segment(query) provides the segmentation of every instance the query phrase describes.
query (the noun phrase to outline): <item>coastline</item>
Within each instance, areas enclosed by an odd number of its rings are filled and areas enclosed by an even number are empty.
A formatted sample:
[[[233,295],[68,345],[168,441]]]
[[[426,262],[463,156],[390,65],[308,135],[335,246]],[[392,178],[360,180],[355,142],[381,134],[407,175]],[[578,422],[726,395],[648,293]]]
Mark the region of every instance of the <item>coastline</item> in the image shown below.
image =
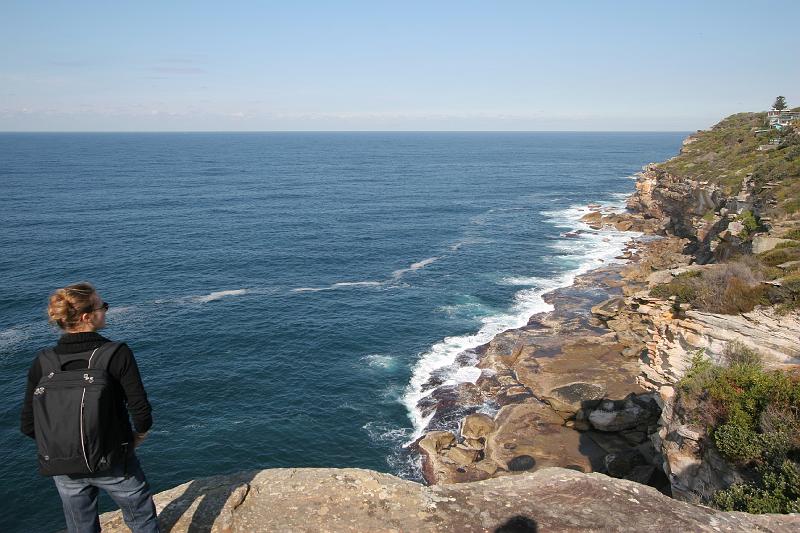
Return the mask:
[[[539,315],[551,312],[555,309],[553,294],[576,284],[581,277],[612,266],[620,268],[629,262],[631,251],[636,249],[637,241],[646,234],[630,229],[617,229],[610,225],[599,227],[582,219],[592,213],[620,215],[624,213],[626,203],[633,193],[621,193],[617,202],[604,204],[572,205],[561,210],[543,211],[548,217],[548,221],[561,231],[560,239],[553,244],[554,253],[564,252],[564,246],[579,245],[588,238],[594,241],[584,245],[588,249],[578,266],[557,274],[552,279],[536,278],[511,278],[506,283],[520,286],[510,313],[483,325],[477,332],[443,339],[420,356],[403,399],[414,426],[408,445],[418,440],[431,424],[433,413],[425,413],[418,407],[439,388],[455,386],[461,383],[475,383],[481,376],[478,354],[482,348],[492,343],[495,338],[509,331],[526,327]]]
[[[565,467],[584,472],[608,472],[608,455],[624,453],[655,462],[657,453],[649,439],[656,432],[662,404],[641,384],[640,356],[646,349],[647,330],[621,335],[602,320],[602,306],[616,305],[633,291],[642,261],[649,272],[655,262],[661,267],[690,262],[682,252],[683,242],[667,235],[658,236],[659,223],[621,205],[588,204],[562,210],[562,238],[592,237],[599,240],[594,264],[586,262],[561,276],[562,283],[537,292],[542,304],[519,325],[495,333],[485,343],[465,349],[453,361],[470,370],[459,375],[474,378],[458,380],[431,373],[416,407],[425,426],[416,433],[411,449],[420,453],[422,476],[428,484],[474,481],[549,467]],[[643,418],[623,433],[594,431],[585,418],[603,399],[615,402],[614,407],[623,407],[635,400],[645,405]],[[650,484],[669,494],[669,481],[653,466],[637,470],[637,481]],[[628,206],[636,192],[624,197]]]

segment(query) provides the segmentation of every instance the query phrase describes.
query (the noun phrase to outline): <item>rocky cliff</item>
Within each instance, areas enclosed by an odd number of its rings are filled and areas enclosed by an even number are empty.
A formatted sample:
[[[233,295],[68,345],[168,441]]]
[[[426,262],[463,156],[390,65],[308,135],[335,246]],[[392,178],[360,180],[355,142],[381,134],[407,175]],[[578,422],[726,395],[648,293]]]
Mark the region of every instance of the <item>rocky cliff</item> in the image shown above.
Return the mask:
[[[361,469],[275,469],[198,479],[155,496],[162,531],[180,532],[371,532],[375,533],[478,532],[620,531],[747,531],[788,532],[800,529],[800,516],[727,513],[674,500],[648,487],[598,474],[584,474],[561,468],[547,468],[533,473],[469,483],[425,486],[388,475]],[[118,511],[101,516],[102,530],[107,533],[128,532]]]
[[[756,286],[760,283],[781,289],[800,263],[792,260],[760,270],[770,271],[771,279],[753,278],[745,288],[760,297],[762,304],[739,311],[714,312],[695,308],[674,298],[651,296],[651,290],[682,277],[707,276],[723,285],[716,263],[788,246],[783,254],[793,260],[799,242],[778,236],[800,234],[800,221],[786,198],[799,177],[790,156],[797,140],[788,136],[786,151],[756,156],[758,140],[751,132],[761,115],[745,114],[727,119],[710,131],[688,137],[678,157],[664,163],[647,165],[639,176],[626,213],[610,212],[595,204],[583,219],[589,231],[602,232],[608,228],[645,234],[633,239],[623,257],[630,261],[626,267],[601,269],[578,278],[574,285],[547,295],[555,310],[532,317],[527,327],[506,331],[470,355],[482,371],[476,382],[442,387],[431,384],[432,392],[420,405],[430,417],[429,431],[418,443],[428,483],[466,482],[559,465],[585,472],[598,472],[651,485],[682,500],[709,503],[712,494],[744,478],[709,445],[707,428],[697,427],[676,407],[674,386],[690,366],[694,356],[700,352],[720,364],[724,348],[733,341],[761,352],[768,368],[793,369],[800,363],[800,316],[797,311],[765,304],[767,291]]]

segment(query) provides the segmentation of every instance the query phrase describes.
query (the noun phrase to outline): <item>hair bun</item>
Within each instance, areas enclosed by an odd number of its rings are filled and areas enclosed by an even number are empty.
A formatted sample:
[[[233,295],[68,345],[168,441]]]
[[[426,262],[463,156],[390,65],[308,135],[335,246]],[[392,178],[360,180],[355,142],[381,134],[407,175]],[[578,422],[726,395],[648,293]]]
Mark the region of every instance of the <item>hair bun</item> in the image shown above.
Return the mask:
[[[84,282],[57,289],[50,295],[47,312],[50,321],[55,323],[62,329],[67,329],[76,325],[82,313],[93,306],[93,297],[96,291],[94,287],[89,283]]]

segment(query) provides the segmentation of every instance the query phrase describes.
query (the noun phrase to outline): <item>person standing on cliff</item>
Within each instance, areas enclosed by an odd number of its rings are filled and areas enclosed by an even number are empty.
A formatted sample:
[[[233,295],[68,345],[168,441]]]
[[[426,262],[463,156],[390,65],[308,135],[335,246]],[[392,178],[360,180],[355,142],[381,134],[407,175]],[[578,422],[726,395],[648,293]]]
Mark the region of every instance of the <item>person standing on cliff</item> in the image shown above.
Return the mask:
[[[92,358],[99,349],[104,355],[108,389],[111,393],[105,401],[112,407],[109,411],[113,423],[99,428],[100,433],[112,431],[111,426],[117,426],[114,436],[102,435],[98,437],[119,441],[114,450],[102,458],[96,471],[52,476],[61,499],[69,533],[100,532],[100,527],[97,507],[99,488],[104,489],[121,509],[125,522],[134,533],[150,533],[159,531],[156,511],[149,486],[134,450],[145,438],[152,425],[151,409],[133,353],[125,344],[108,345],[111,341],[96,332],[104,326],[108,306],[90,283],[80,283],[56,290],[50,297],[48,311],[49,319],[64,331],[53,350],[44,350],[37,355],[28,372],[27,387],[21,415],[21,432],[36,440],[36,428],[44,427],[45,420],[35,420],[34,395],[44,393],[45,388],[40,386],[44,374],[43,367],[55,360],[61,368],[56,371],[70,371],[92,369]],[[80,397],[80,445],[84,444],[84,398]],[[43,461],[40,446],[40,470]],[[88,380],[92,379],[86,374],[82,374]],[[41,473],[48,475],[45,467]],[[46,377],[53,378],[52,372]]]

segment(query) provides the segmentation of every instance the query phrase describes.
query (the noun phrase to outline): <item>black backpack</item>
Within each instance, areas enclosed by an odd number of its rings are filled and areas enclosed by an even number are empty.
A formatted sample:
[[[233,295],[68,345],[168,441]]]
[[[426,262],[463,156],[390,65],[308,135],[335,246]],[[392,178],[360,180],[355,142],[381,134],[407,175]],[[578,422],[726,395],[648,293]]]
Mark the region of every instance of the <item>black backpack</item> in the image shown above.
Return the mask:
[[[85,354],[71,354],[62,360],[53,349],[45,349],[38,355],[43,375],[33,393],[33,407],[35,434],[37,444],[40,473],[45,476],[64,475],[85,475],[107,470],[125,454],[123,425],[120,420],[114,398],[113,379],[107,370],[110,359],[122,343],[108,342]],[[88,359],[88,368],[77,370],[62,370],[62,364],[76,359]]]

